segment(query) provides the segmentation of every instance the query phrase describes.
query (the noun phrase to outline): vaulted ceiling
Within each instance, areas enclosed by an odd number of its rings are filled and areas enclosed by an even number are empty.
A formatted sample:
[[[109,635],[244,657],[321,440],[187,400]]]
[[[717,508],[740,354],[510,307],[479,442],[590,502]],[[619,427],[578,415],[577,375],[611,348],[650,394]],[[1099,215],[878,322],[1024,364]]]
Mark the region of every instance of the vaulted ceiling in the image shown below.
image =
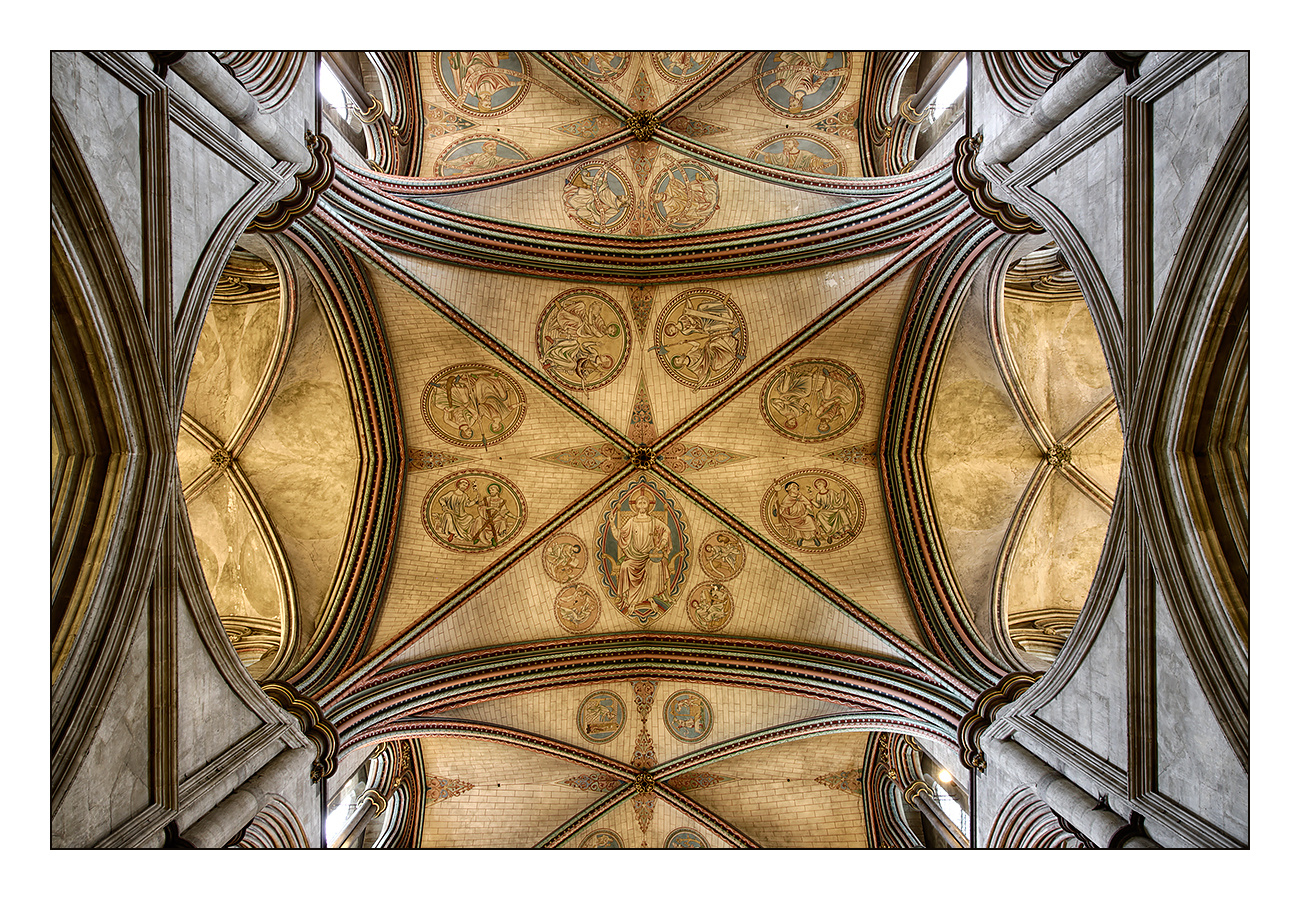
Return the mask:
[[[213,303],[192,372],[178,458],[203,569],[228,630],[256,677],[289,681],[322,705],[352,754],[383,740],[418,739],[425,781],[424,846],[581,846],[616,839],[622,846],[864,846],[872,841],[860,775],[873,733],[908,734],[956,772],[955,725],[972,698],[1018,660],[992,595],[1042,596],[1049,567],[1026,551],[993,587],[987,574],[1010,528],[1031,519],[1030,474],[1059,439],[1082,445],[1077,420],[1095,415],[1098,475],[1054,467],[1062,485],[1098,484],[1113,497],[1118,433],[1095,332],[1077,294],[1048,309],[1014,297],[1005,307],[1012,338],[995,344],[960,319],[973,273],[1013,240],[976,215],[953,185],[948,157],[918,169],[903,135],[923,121],[906,101],[918,87],[917,55],[827,51],[732,53],[424,51],[415,56],[419,133],[411,175],[385,174],[339,145],[335,182],[310,215],[282,234],[244,238]],[[1068,528],[1103,530],[1109,513],[1040,487],[1038,534],[1042,559],[1066,558],[1059,579],[1090,579],[1100,541],[1076,553]],[[998,503],[972,502],[958,451],[1003,441]],[[942,368],[950,340],[989,357]],[[992,357],[1020,358],[1022,375],[1000,382]],[[1020,407],[1041,432],[1015,430]],[[1008,401],[1020,383],[1029,402]]]

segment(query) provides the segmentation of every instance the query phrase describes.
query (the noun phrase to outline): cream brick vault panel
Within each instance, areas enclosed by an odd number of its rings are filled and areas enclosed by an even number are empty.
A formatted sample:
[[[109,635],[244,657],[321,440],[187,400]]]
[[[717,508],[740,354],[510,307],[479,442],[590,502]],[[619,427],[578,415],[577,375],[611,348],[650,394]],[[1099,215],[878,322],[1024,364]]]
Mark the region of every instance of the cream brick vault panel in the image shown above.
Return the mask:
[[[863,75],[861,54],[851,53],[845,58],[851,72],[847,83],[834,104],[808,118],[797,119],[779,115],[761,102],[752,84],[737,88],[744,80],[753,79],[755,62],[751,60],[698,100],[686,107],[678,115],[723,127],[721,132],[700,136],[699,141],[748,159],[757,146],[779,137],[781,132],[796,131],[811,133],[824,143],[836,147],[845,165],[840,175],[857,177],[863,174],[856,138],[841,138],[814,127],[817,122],[846,111],[858,103]],[[730,95],[720,100],[714,100],[729,91]]]
[[[434,606],[602,477],[601,473],[568,469],[535,460],[533,456],[600,440],[598,435],[518,376],[513,376],[522,389],[528,408],[520,428],[501,444],[475,449],[451,446],[434,434],[425,421],[420,407],[422,392],[429,379],[445,366],[469,362],[485,363],[509,371],[509,367],[427,305],[381,273],[371,270],[370,278],[388,339],[408,447],[443,450],[465,459],[448,467],[409,471],[390,585],[373,645],[381,646]],[[480,553],[455,553],[436,544],[426,531],[421,514],[425,496],[436,483],[456,471],[481,467],[501,474],[519,486],[528,507],[524,528],[497,550]]]
[[[451,797],[426,803],[421,847],[494,848],[532,847],[563,822],[587,806],[596,795],[559,783],[565,779],[588,773],[588,769],[535,752],[477,740],[459,738],[427,737],[421,739],[427,780],[432,787],[436,778],[450,779],[474,785]]]
[[[439,295],[521,357],[538,373],[542,373],[536,338],[538,320],[551,300],[565,291],[579,287],[591,287],[613,298],[631,325],[628,288],[622,286],[524,277],[476,270],[429,261],[395,252],[392,257]],[[637,337],[632,326],[628,364],[611,383],[587,393],[565,389],[573,399],[619,431],[626,429],[636,386]],[[566,416],[555,431],[532,451],[534,455],[604,440],[571,416]],[[452,325],[438,332],[445,346],[426,343],[445,355],[473,344],[470,339]],[[445,323],[444,318],[418,298],[410,297],[415,306],[401,321],[428,327],[429,315]],[[516,447],[528,446],[517,433],[508,443]],[[484,349],[482,360],[506,368]],[[431,369],[418,384],[420,391],[436,369]],[[389,325],[390,334],[401,326]],[[414,399],[418,413],[419,394]],[[414,309],[418,309],[424,314],[417,316]]]
[[[660,798],[656,798],[652,815],[644,832],[637,818],[633,799],[629,797],[580,830],[571,838],[560,845],[560,849],[580,849],[584,841],[594,832],[602,830],[612,831],[619,836],[624,848],[662,849],[670,834],[680,828],[690,828],[702,836],[710,848],[723,849],[735,848],[730,841],[699,820]]]
[[[692,235],[722,229],[739,228],[832,210],[849,202],[849,198],[779,185],[709,166],[717,179],[719,207],[701,228],[688,231]],[[568,230],[587,235],[593,234],[568,215],[564,202],[565,179],[573,167],[564,167],[499,187],[439,196],[435,204],[466,213],[504,219],[519,224]],[[636,179],[624,144],[588,161],[602,160],[618,168],[636,197],[650,199],[651,183],[643,186]],[[659,144],[649,181],[653,182],[667,164],[693,159]],[[665,228],[660,234],[670,234]]]
[[[867,846],[862,796],[818,783],[815,778],[848,770],[860,773],[868,734],[856,733],[819,736],[753,751],[708,766],[703,771],[733,779],[688,794],[766,848],[861,848]]]
[[[815,717],[840,714],[849,711],[841,705],[762,690],[680,681],[659,681],[646,725],[660,765],[681,755],[760,730]],[[473,704],[449,712],[446,717],[498,724],[560,740],[629,765],[640,726],[631,680],[618,680],[576,685]],[[664,703],[674,692],[687,689],[697,692],[709,702],[715,715],[712,730],[701,742],[689,744],[670,734],[664,721]],[[578,706],[592,691],[607,690],[622,698],[625,708],[624,726],[615,738],[603,744],[591,743],[580,734],[577,722]]]
[[[758,407],[767,378],[760,380],[689,435],[689,440],[755,455],[742,466],[726,466],[688,473],[690,482],[756,530],[781,543],[762,525],[761,506],[768,487],[797,469],[822,468],[841,475],[860,491],[865,505],[864,525],[858,536],[842,549],[827,553],[806,553],[791,549],[790,554],[914,643],[922,641],[898,567],[881,491],[879,470],[824,458],[826,452],[876,439],[895,341],[905,308],[907,278],[905,272],[805,347],[792,361],[808,357],[829,357],[845,361],[858,375],[864,391],[863,417],[845,434],[828,442],[804,443],[780,436],[763,419]]]
[[[734,616],[718,634],[803,643],[897,657],[897,651],[747,544],[745,568],[726,585],[734,597]],[[489,645],[562,639],[570,635],[556,620],[553,603],[562,586],[545,576],[541,559],[544,543],[503,576],[401,652],[393,663],[409,662]],[[607,506],[630,481],[624,481],[561,529],[586,541],[589,553],[587,568],[577,580],[603,598],[598,620],[585,634],[641,633],[637,623],[623,616],[608,597],[596,566],[594,555],[600,524]],[[686,612],[685,600],[695,586],[709,579],[693,564],[671,608],[644,631],[663,633],[699,633]],[[725,527],[699,506],[657,480],[682,510],[692,545],[697,548],[705,535]]]
[[[532,79],[562,94],[572,102],[567,102],[536,84],[529,84],[520,103],[501,116],[483,117],[452,103],[438,85],[434,68],[437,51],[422,51],[418,55],[423,111],[426,123],[424,145],[419,176],[423,178],[440,178],[437,159],[450,144],[465,137],[485,138],[502,137],[518,145],[532,158],[543,157],[586,142],[586,139],[555,130],[556,126],[592,117],[604,112],[534,59],[528,59],[529,74]],[[430,106],[475,125],[448,131],[430,122]]]
[[[716,388],[697,391],[671,378],[653,352],[645,352],[647,383],[656,422],[662,434],[787,341],[884,267],[891,257],[882,254],[827,267],[757,277],[709,281],[706,286],[730,295],[744,317],[748,335],[746,356],[735,376]],[[710,428],[710,422],[696,427],[687,440],[745,453],[760,452],[772,445],[766,438],[775,436],[755,414],[757,399],[749,400],[739,397],[729,403],[727,409],[744,408],[726,427]],[[902,304],[903,276],[894,279],[854,312],[854,317],[862,315],[886,333],[870,336],[869,346],[891,357],[897,326],[897,310],[878,320],[884,308]],[[646,348],[654,346],[653,327],[670,301],[694,285],[680,282],[654,286]],[[752,436],[762,440],[757,446],[745,442]],[[855,349],[852,358],[857,359],[862,352]],[[866,306],[877,312],[863,312]]]

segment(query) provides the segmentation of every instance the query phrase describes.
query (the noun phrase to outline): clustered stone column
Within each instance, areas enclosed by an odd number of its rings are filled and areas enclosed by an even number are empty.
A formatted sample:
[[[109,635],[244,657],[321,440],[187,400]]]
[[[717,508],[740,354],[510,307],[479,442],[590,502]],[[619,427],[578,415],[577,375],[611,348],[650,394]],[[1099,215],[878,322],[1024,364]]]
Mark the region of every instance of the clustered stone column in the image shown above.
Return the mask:
[[[989,766],[1002,770],[1017,780],[1026,784],[1055,812],[1068,821],[1098,847],[1109,848],[1120,832],[1130,827],[1127,821],[1106,807],[1060,772],[1028,750],[1011,737],[989,741],[983,751]],[[1129,849],[1156,849],[1160,846],[1143,835],[1126,835],[1116,843],[1117,847]]]
[[[313,752],[306,748],[289,748],[280,753],[180,835],[180,844],[198,848],[223,848],[269,803],[272,794],[290,794],[293,786],[306,780],[314,758]]]

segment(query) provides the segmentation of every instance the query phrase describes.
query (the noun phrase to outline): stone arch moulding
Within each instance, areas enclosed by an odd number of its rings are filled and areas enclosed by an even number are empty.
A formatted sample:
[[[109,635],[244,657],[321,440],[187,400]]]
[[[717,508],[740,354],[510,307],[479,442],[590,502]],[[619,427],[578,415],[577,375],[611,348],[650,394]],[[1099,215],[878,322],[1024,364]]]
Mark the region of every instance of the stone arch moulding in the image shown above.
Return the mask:
[[[1248,302],[1249,113],[1241,113],[1190,218],[1151,326],[1151,345],[1138,376],[1135,403],[1143,430],[1137,450],[1146,458],[1137,473],[1138,510],[1152,553],[1155,573],[1180,638],[1201,686],[1242,766],[1249,772],[1248,597],[1242,596],[1227,556],[1234,538],[1223,532],[1214,516],[1214,490],[1197,470],[1198,435],[1204,410],[1234,405],[1231,398],[1211,395],[1217,388],[1215,370],[1229,356],[1242,353],[1249,333],[1241,326],[1232,334],[1232,318],[1245,315]],[[1178,410],[1177,414],[1161,418],[1159,410]]]
[[[163,386],[151,361],[153,355],[148,324],[125,259],[93,179],[58,106],[51,105],[51,174],[52,264],[62,269],[53,283],[78,321],[74,331],[88,366],[84,374],[105,430],[96,441],[111,454],[108,468],[94,479],[100,487],[93,503],[90,483],[77,488],[83,501],[62,533],[89,538],[80,548],[52,548],[52,562],[63,556],[63,580],[72,579],[61,610],[52,609],[51,805],[57,810],[73,775],[72,767],[97,729],[106,699],[126,659],[129,640],[149,600],[155,558],[165,530],[168,473],[155,459],[171,441],[161,411],[166,408]]]

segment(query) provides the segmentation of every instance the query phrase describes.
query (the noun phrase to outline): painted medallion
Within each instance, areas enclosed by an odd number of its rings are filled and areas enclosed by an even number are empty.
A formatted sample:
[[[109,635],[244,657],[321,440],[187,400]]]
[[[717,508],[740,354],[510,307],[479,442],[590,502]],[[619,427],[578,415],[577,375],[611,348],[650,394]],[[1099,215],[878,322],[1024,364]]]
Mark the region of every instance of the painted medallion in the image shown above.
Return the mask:
[[[546,576],[559,583],[567,584],[578,578],[586,568],[588,559],[588,552],[584,542],[576,536],[566,532],[554,536],[547,542],[542,551],[542,563]]]
[[[580,164],[572,169],[565,178],[563,196],[565,211],[570,217],[589,230],[603,232],[615,232],[626,224],[635,206],[635,197],[629,180],[620,169],[606,160],[597,159]]]
[[[569,51],[564,54],[568,61],[583,73],[589,79],[596,82],[605,82],[615,80],[625,72],[630,61],[630,54],[626,51]]]
[[[670,81],[679,83],[692,80],[706,69],[717,56],[717,52],[687,51],[661,51],[652,54],[653,63],[658,74]]]
[[[860,531],[863,523],[863,500],[857,489],[840,475],[822,469],[807,469],[793,472],[774,481],[764,496],[761,513],[764,524],[785,546],[807,552],[822,552],[836,550],[850,543]]]
[[[672,378],[696,390],[714,387],[730,379],[745,358],[747,331],[743,315],[731,296],[712,289],[698,288],[681,293],[668,302],[660,316],[656,328],[654,349],[661,364]]]
[[[778,370],[766,383],[759,404],[768,425],[784,437],[803,442],[814,442],[832,439],[846,432],[856,423],[862,412],[864,391],[857,376],[847,365],[831,359],[802,359]]]
[[[507,51],[437,51],[436,56],[436,79],[440,88],[456,109],[480,118],[498,116],[510,111],[523,99],[530,81],[526,60],[517,52]]]
[[[689,619],[695,627],[704,632],[717,632],[727,625],[732,615],[734,606],[731,594],[725,585],[712,582],[706,582],[696,586],[687,597],[686,606]]]
[[[704,224],[719,207],[719,185],[716,177],[710,169],[698,161],[680,160],[659,172],[652,182],[651,210],[659,224],[670,232],[677,232],[695,230]]]
[[[842,160],[838,151],[828,144],[810,134],[796,132],[774,135],[752,152],[751,157],[766,164],[809,174],[836,176],[843,174]]]
[[[426,495],[423,506],[423,518],[426,529],[436,542],[451,550],[469,553],[490,551],[505,544],[521,530],[526,517],[526,505],[522,494],[514,484],[496,473],[478,470],[466,470],[451,475],[436,484]]]
[[[690,558],[689,538],[683,518],[672,499],[643,475],[624,488],[610,503],[597,533],[597,568],[608,596],[619,611],[644,627],[668,610],[684,581]]]
[[[840,96],[847,82],[848,71],[845,51],[771,51],[760,57],[755,71],[754,84],[760,100],[771,109],[786,117],[803,118],[819,115],[829,110]]]
[[[529,155],[518,145],[503,138],[488,138],[469,136],[453,142],[442,152],[437,161],[437,170],[440,176],[447,177],[473,176],[516,165],[528,159]]]
[[[665,849],[709,849],[708,845],[698,833],[688,828],[682,828],[672,832],[666,840]]]
[[[570,389],[588,391],[603,387],[616,377],[627,361],[630,350],[628,322],[613,298],[599,291],[580,288],[567,291],[551,301],[540,316],[536,331],[536,344],[542,368],[553,380]]]
[[[695,743],[704,739],[711,730],[713,723],[713,712],[709,703],[698,693],[687,690],[678,692],[669,697],[664,706],[664,718],[669,731],[676,737],[684,742]]]
[[[580,704],[577,719],[579,731],[584,738],[595,743],[605,743],[615,738],[623,727],[625,719],[625,708],[621,699],[614,693],[607,691],[597,691],[587,696]]]
[[[702,541],[697,558],[702,572],[715,581],[727,581],[739,574],[745,562],[745,550],[739,538],[731,532],[719,531],[709,535]]]
[[[588,835],[581,844],[582,849],[622,849],[623,845],[620,838],[615,832],[607,830],[597,830]]]
[[[421,408],[426,423],[435,434],[446,442],[463,447],[485,447],[502,442],[512,435],[525,418],[526,406],[520,387],[514,379],[499,369],[478,363],[453,365],[436,373],[425,386],[421,399]]]
[[[582,584],[571,584],[561,589],[555,600],[554,609],[556,620],[566,630],[572,633],[582,633],[590,629],[598,619],[600,610],[600,599],[592,589]]]

